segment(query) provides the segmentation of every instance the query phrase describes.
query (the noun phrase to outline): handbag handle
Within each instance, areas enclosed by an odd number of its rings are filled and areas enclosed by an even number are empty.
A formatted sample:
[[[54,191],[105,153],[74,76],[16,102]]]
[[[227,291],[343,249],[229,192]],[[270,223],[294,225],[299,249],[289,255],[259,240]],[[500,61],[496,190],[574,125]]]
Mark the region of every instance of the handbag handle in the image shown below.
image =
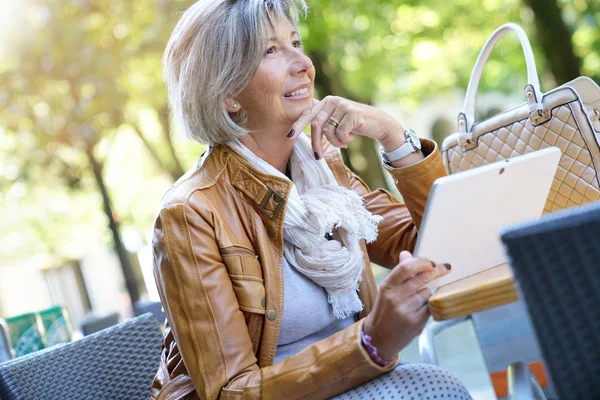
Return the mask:
[[[534,57],[532,49],[526,33],[519,25],[512,23],[507,23],[495,30],[485,44],[478,57],[472,72],[467,89],[463,110],[459,115],[458,122],[459,141],[462,136],[469,145],[472,139],[471,130],[474,124],[475,108],[475,100],[483,70],[491,53],[498,42],[503,36],[510,32],[514,32],[517,36],[520,42],[525,58],[527,69],[527,85],[525,89],[527,102],[529,106],[530,113],[540,112],[543,108],[541,101],[542,95]]]

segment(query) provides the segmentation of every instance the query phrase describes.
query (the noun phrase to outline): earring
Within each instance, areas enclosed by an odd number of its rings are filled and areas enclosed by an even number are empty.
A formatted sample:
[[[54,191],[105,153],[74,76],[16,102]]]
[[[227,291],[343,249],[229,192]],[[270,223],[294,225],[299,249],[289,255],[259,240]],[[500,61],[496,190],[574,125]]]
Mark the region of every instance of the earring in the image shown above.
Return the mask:
[[[233,105],[233,108],[237,109],[238,105],[237,103]]]

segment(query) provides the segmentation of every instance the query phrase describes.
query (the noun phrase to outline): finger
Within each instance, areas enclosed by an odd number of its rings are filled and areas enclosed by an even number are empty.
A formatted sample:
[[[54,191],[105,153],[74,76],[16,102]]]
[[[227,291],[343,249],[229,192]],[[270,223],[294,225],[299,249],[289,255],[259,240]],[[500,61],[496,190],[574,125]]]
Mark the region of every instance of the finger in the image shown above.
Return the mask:
[[[335,133],[337,137],[341,142],[346,143],[350,143],[355,138],[355,134],[347,127],[349,126],[344,126],[340,124],[340,126],[336,131]],[[341,121],[344,122],[344,120]]]
[[[399,257],[399,263],[400,263],[413,257],[413,255],[408,251],[404,250],[400,252]]]
[[[343,142],[348,143],[354,139],[354,135],[353,131],[357,128],[363,123],[362,118],[358,116],[355,112],[346,112],[342,119],[340,120],[340,124],[335,131],[335,133],[339,140]]]
[[[323,132],[329,142],[334,146],[340,148],[347,148],[348,144],[342,141],[340,141],[335,132],[336,128],[332,123],[326,122],[326,123],[323,128]]]
[[[414,310],[420,310],[423,305],[427,304],[429,298],[432,294],[431,290],[427,287],[422,287],[422,286],[411,293],[406,301],[409,309]],[[413,285],[416,283],[411,279],[407,285]],[[412,287],[416,288],[416,285]]]
[[[421,257],[403,258],[401,253],[400,259],[402,260],[392,271],[388,276],[389,280],[389,283],[396,285],[402,284],[414,276],[421,273],[432,271],[434,267],[431,261]]]
[[[292,126],[290,132],[295,132],[289,137],[293,139],[298,136],[311,122],[316,115],[320,112],[324,105],[324,101],[319,102],[319,101],[313,98],[313,106],[305,110]]]
[[[334,146],[340,148],[347,148],[349,144],[339,140],[335,133],[332,129],[326,129],[329,124],[326,124],[323,131],[328,141]]]
[[[329,117],[333,111],[335,105],[329,102],[319,111],[311,123],[311,142],[313,147],[313,151],[317,160],[320,159],[323,153],[322,145],[323,131],[324,128],[327,123]]]
[[[337,131],[340,123],[344,118],[346,113],[345,109],[342,105],[338,105],[333,111],[323,129],[323,132],[328,139],[334,146],[338,147],[347,148],[348,143],[340,138]],[[336,120],[333,122],[337,122],[337,127],[335,124],[331,123],[331,119]]]
[[[418,293],[423,289],[427,288],[427,283],[420,279],[421,274],[417,274],[417,275],[411,278],[405,282],[402,288],[403,293],[408,297],[416,295]]]
[[[319,112],[315,116],[311,122],[311,139],[314,134],[315,137],[312,141],[314,156],[315,154],[315,159],[319,160],[322,156],[323,152],[322,147],[322,142],[323,134],[322,130],[332,112],[336,107],[338,102],[336,97],[332,96],[327,96],[319,103],[323,104]]]
[[[419,336],[422,332],[430,317],[429,307],[426,302],[424,306],[423,304],[419,309],[410,312],[409,322],[407,328],[410,329],[411,334],[412,338]]]
[[[430,317],[430,312],[429,308],[428,303],[425,303],[420,309],[416,311],[416,320],[418,321],[417,326],[418,331],[417,336],[421,333]]]
[[[425,285],[429,284],[429,283],[438,278],[446,275],[450,272],[451,268],[450,264],[435,264],[435,268],[430,271],[421,273],[417,276],[420,281]]]
[[[312,121],[314,122],[311,122],[311,136],[310,134],[311,142],[311,146],[313,150],[315,159],[319,161],[320,157],[319,154],[322,154],[322,136],[317,134],[316,132],[316,128],[313,128],[313,123],[316,127],[316,122]],[[321,150],[321,153],[318,153],[315,149]]]

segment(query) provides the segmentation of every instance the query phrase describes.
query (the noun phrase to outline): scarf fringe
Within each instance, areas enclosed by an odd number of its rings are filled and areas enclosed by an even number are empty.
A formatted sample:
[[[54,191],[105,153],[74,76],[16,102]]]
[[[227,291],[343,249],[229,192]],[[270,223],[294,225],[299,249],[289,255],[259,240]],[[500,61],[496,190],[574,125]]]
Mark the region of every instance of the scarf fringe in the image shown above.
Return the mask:
[[[349,317],[358,312],[362,311],[364,307],[357,294],[356,289],[351,291],[346,291],[328,292],[328,301],[332,306],[334,316],[338,319],[344,319]]]

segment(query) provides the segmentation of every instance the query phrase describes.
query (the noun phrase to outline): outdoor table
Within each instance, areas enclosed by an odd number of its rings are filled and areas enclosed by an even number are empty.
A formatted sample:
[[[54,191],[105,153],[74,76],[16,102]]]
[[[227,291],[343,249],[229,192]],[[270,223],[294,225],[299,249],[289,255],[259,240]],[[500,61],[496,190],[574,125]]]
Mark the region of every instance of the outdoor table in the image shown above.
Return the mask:
[[[441,287],[431,296],[428,302],[430,313],[436,321],[446,320],[464,316],[517,301],[519,297],[512,272],[508,264],[502,264],[495,267]]]

